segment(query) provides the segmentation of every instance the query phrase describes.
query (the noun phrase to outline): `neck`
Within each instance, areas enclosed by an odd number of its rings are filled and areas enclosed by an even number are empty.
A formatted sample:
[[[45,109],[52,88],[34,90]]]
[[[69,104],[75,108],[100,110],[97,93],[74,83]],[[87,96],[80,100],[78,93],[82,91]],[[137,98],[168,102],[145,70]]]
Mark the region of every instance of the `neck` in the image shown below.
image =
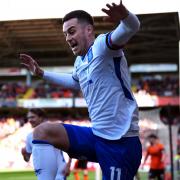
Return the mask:
[[[94,39],[93,39],[90,41],[89,42],[87,46],[87,48],[85,52],[82,56],[85,56],[89,50],[92,45],[93,45],[94,41]]]

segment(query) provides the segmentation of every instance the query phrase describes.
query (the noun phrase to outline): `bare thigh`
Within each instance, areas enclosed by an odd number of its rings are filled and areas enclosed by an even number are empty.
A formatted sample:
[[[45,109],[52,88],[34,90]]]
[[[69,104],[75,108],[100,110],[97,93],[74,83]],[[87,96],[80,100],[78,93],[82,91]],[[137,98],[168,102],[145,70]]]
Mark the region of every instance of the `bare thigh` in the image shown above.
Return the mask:
[[[33,138],[37,140],[41,140],[46,141],[54,146],[59,149],[64,150],[62,151],[67,151],[69,148],[69,141],[68,136],[66,130],[62,124],[63,123],[57,122],[50,122],[48,121],[41,124],[35,128],[33,134]]]

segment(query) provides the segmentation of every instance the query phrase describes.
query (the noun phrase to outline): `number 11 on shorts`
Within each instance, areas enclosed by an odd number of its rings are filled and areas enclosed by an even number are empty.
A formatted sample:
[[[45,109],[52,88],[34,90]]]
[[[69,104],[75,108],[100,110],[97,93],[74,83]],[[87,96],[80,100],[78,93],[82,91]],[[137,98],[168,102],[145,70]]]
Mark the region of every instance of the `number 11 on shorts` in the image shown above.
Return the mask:
[[[115,180],[115,175],[116,177],[117,175],[117,179],[116,180],[120,180],[121,173],[121,169],[119,168],[117,168],[112,166],[110,167],[111,173],[111,180]]]

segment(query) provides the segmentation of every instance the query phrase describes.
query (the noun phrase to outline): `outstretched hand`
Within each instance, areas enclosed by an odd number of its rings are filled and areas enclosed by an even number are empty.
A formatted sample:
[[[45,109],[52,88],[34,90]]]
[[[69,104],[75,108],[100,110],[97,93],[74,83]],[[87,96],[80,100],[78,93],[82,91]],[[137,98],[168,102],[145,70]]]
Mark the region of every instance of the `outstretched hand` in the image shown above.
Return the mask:
[[[43,77],[43,73],[44,73],[43,71],[39,66],[35,60],[30,56],[26,54],[20,54],[21,65],[23,65],[26,69],[30,71],[35,75],[42,77]]]
[[[118,21],[122,20],[127,17],[129,13],[125,6],[122,4],[122,0],[120,0],[120,4],[116,5],[118,4],[113,3],[110,5],[111,4],[106,4],[106,5],[108,9],[102,8],[102,11],[108,15],[109,16],[105,18],[105,20],[115,22],[120,22]]]

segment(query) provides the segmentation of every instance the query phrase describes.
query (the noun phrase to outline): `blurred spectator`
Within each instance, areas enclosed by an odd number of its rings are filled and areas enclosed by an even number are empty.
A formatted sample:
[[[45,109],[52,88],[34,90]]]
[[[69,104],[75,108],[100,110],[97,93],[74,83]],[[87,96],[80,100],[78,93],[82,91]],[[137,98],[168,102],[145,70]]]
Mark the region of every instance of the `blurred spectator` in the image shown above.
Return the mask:
[[[1,128],[0,133],[0,140],[3,139],[3,138],[8,136],[14,133],[15,133],[15,132],[20,126],[20,125],[19,121],[17,121],[13,118],[1,118],[0,121],[0,130]]]
[[[153,180],[157,178],[159,180],[164,180],[165,167],[164,162],[164,155],[163,153],[164,149],[164,145],[159,142],[159,138],[156,135],[152,134],[148,136],[148,141],[149,139],[150,144],[147,149],[143,165],[143,167],[148,157],[150,156],[150,165],[149,176],[149,180]]]
[[[83,178],[84,180],[88,180],[88,174],[87,165],[88,161],[87,160],[82,158],[83,159],[80,159],[76,160],[74,168],[74,179],[76,180],[80,180],[79,173],[81,171],[83,171]]]

